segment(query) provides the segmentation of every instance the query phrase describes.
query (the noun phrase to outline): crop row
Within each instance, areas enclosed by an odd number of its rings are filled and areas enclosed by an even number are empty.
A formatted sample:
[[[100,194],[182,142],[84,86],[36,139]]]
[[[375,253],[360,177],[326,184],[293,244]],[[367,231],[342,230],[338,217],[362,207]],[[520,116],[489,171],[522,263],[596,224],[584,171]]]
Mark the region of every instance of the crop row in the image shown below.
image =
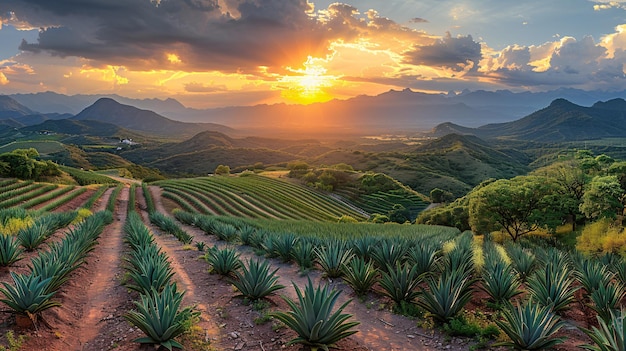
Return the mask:
[[[328,278],[342,278],[358,295],[373,291],[391,300],[396,311],[405,314],[428,315],[436,325],[454,329],[467,322],[463,316],[464,308],[469,301],[477,298],[476,292],[482,289],[488,296],[489,307],[497,312],[489,315],[477,332],[487,339],[493,339],[503,332],[509,338],[498,344],[520,349],[543,349],[564,341],[555,335],[564,325],[562,318],[564,312],[580,305],[588,306],[595,312],[600,325],[607,325],[606,329],[582,330],[596,337],[595,342],[600,344],[615,337],[610,326],[621,320],[626,312],[620,309],[622,299],[626,296],[626,261],[616,256],[607,256],[602,260],[590,259],[577,254],[569,254],[552,247],[527,241],[502,246],[468,232],[451,237],[443,234],[426,237],[401,238],[368,236],[341,240],[318,235],[303,236],[282,232],[272,232],[244,224],[238,227],[214,217],[177,212],[177,218],[186,223],[195,225],[223,240],[252,246],[257,253],[287,262],[294,262],[304,271],[318,267]],[[575,292],[580,289],[586,291],[577,304]],[[527,294],[522,294],[521,286],[526,286]]]
[[[124,229],[126,236],[125,240],[132,250],[126,260],[129,280],[126,286],[130,289],[139,292],[139,300],[134,301],[136,309],[128,312],[124,316],[130,323],[144,332],[146,337],[137,339],[134,341],[162,346],[170,350],[174,347],[184,348],[175,338],[187,331],[188,321],[198,318],[199,313],[189,307],[179,310],[185,291],[178,291],[176,283],[170,281],[174,274],[166,253],[162,251],[154,241],[152,233],[143,223],[139,215],[132,210],[128,216]]]
[[[22,274],[10,273],[14,284],[2,282],[3,287],[0,291],[5,298],[0,300],[10,308],[17,316],[18,325],[24,326],[35,325],[41,317],[41,312],[60,305],[58,301],[52,300],[58,290],[69,278],[69,274],[83,264],[86,256],[96,244],[96,240],[102,231],[106,223],[110,223],[112,219],[110,212],[100,212],[87,218],[82,222],[69,230],[61,241],[50,245],[47,251],[42,252],[31,260],[30,272]]]
[[[49,185],[35,183],[32,184],[33,188],[28,191],[12,197],[0,202],[0,208],[5,208],[14,206],[19,204],[28,202],[30,200],[39,196],[52,191],[58,188],[58,185],[47,184]],[[29,187],[21,188],[20,190],[31,187],[32,186],[27,186]]]
[[[355,217],[362,218],[358,212],[331,198],[306,188],[286,182],[266,177],[255,175],[247,175],[236,177],[209,177],[181,180],[168,180],[155,183],[164,189],[164,196],[176,201],[184,209],[206,214],[226,215],[250,218],[334,220],[343,215],[349,215]]]

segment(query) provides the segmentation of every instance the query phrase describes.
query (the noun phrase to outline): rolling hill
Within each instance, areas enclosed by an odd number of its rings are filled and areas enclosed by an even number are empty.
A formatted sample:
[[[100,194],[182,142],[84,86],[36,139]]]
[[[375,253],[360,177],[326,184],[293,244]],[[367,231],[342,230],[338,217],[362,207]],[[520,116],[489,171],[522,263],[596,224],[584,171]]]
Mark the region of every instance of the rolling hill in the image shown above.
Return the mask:
[[[123,105],[112,99],[108,98],[101,98],[92,105],[86,108],[70,119],[73,120],[94,120],[112,124],[135,131],[170,137],[182,138],[194,135],[200,131],[207,130],[213,130],[228,133],[235,133],[233,129],[222,125],[211,123],[186,123],[169,119],[149,110],[144,110],[128,105]]]
[[[626,101],[622,99],[615,99],[604,102],[598,102],[590,107],[579,106],[564,99],[556,99],[547,107],[537,111],[523,118],[511,122],[495,124],[489,124],[476,128],[469,128],[450,123],[446,123],[438,126],[433,130],[433,135],[440,136],[451,133],[472,134],[482,138],[496,138],[543,142],[555,142],[576,141],[615,137],[626,137]]]

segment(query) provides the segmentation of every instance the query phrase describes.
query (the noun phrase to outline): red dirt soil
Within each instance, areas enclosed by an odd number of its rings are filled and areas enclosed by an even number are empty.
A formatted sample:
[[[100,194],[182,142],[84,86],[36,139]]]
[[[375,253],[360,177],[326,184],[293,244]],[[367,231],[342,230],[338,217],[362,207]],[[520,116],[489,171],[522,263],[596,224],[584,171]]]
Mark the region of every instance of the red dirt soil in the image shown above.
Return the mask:
[[[10,329],[27,338],[21,350],[73,351],[78,350],[155,350],[152,346],[136,344],[133,340],[144,334],[126,322],[122,315],[133,308],[133,301],[138,299],[137,293],[131,293],[122,285],[124,280],[123,258],[127,249],[123,242],[123,225],[126,218],[129,187],[121,192],[117,200],[113,223],[105,228],[96,247],[88,256],[87,263],[72,273],[69,280],[55,296],[63,305],[42,313],[49,326],[40,324],[37,330],[16,329],[13,314],[0,314],[0,336]],[[218,275],[208,273],[208,265],[196,247],[185,246],[170,235],[163,234],[149,223],[144,199],[138,186],[134,206],[155,235],[155,240],[168,255],[175,272],[174,279],[180,288],[186,291],[183,306],[192,305],[202,313],[195,332],[195,338],[182,338],[186,350],[203,350],[209,342],[213,350],[239,350],[262,351],[279,350],[294,351],[308,349],[300,345],[284,346],[288,341],[295,337],[295,333],[284,327],[274,331],[273,321],[257,324],[255,320],[263,315],[238,297],[232,285]],[[358,333],[338,343],[337,349],[354,351],[377,350],[393,351],[408,350],[424,351],[437,350],[467,351],[474,341],[462,338],[448,337],[435,330],[417,328],[417,321],[390,313],[388,300],[371,293],[363,303],[355,298],[345,311],[352,314],[361,324],[356,327]],[[354,297],[350,288],[340,281],[325,281],[318,270],[302,276],[296,266],[271,260],[272,267],[279,268],[280,283],[287,287],[269,299],[269,310],[287,310],[288,306],[278,295],[296,298],[292,282],[302,288],[309,278],[315,282],[327,283],[342,291],[338,305]],[[578,350],[577,345],[590,342],[586,336],[575,328],[560,332],[570,338],[565,344],[556,346],[554,350],[569,351]],[[8,268],[0,270],[0,281],[10,281],[9,271],[25,272],[34,253],[25,254],[25,259]],[[183,226],[193,236],[195,242],[205,242],[207,246],[221,246],[225,244],[193,227]],[[584,326],[587,318],[577,303],[564,317]],[[167,203],[161,199],[159,188],[150,187],[158,211],[169,214]],[[485,295],[477,292],[467,309],[485,310]],[[104,209],[113,189],[109,189],[94,206],[94,212]],[[248,248],[239,247],[242,260],[257,256]],[[65,232],[60,231],[48,240],[60,240]],[[72,202],[76,207],[83,203],[76,200]],[[0,344],[7,344],[2,336]]]

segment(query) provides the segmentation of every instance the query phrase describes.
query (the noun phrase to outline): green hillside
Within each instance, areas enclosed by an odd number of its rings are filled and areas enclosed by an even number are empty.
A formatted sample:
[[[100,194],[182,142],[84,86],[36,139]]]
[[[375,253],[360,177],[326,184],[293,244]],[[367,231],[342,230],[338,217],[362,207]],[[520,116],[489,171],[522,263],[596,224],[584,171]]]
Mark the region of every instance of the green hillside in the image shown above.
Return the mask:
[[[33,148],[37,150],[40,155],[47,155],[55,153],[64,151],[64,145],[57,141],[39,140],[34,141],[17,141],[9,143],[0,147],[0,154],[13,151],[17,149],[26,149]]]
[[[303,219],[323,221],[337,221],[342,215],[348,215],[360,220],[367,219],[361,213],[341,202],[310,188],[282,180],[259,175],[245,173],[239,176],[218,176],[161,181],[153,183],[163,188],[163,196],[172,200],[179,206],[188,211],[207,214],[226,215],[238,217],[278,219]]]

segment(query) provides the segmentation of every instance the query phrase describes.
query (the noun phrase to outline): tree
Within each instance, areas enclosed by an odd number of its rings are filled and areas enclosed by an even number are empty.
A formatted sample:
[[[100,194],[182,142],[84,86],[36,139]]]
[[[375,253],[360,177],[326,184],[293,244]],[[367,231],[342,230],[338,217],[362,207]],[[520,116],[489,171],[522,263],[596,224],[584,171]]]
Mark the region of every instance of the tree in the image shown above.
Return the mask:
[[[401,224],[411,220],[409,219],[410,214],[409,212],[403,205],[399,204],[394,204],[392,209],[388,213],[389,220],[392,222],[401,223]]]
[[[430,194],[430,198],[433,203],[442,203],[454,200],[452,193],[448,191],[443,190],[439,188],[435,188],[431,190]]]
[[[558,186],[555,191],[559,194],[559,201],[563,209],[568,216],[568,221],[572,222],[572,231],[576,231],[576,223],[579,218],[583,217],[579,209],[586,187],[590,180],[590,176],[585,173],[578,160],[569,160],[546,167],[540,171],[543,176],[553,179]]]
[[[621,201],[624,191],[621,187],[617,176],[597,176],[593,178],[583,196],[580,210],[586,217],[591,219],[608,218],[616,218],[617,215],[621,215],[624,207]]]
[[[226,165],[221,165],[221,164],[217,166],[214,172],[217,175],[229,175],[230,173],[230,167]]]
[[[546,177],[532,176],[519,176],[509,180],[505,179],[498,180],[473,193],[469,201],[469,223],[474,233],[481,233],[499,230],[505,231],[513,241],[517,241],[521,236],[544,227],[553,232],[561,222],[563,212],[558,203],[558,198],[556,194],[556,184]]]

